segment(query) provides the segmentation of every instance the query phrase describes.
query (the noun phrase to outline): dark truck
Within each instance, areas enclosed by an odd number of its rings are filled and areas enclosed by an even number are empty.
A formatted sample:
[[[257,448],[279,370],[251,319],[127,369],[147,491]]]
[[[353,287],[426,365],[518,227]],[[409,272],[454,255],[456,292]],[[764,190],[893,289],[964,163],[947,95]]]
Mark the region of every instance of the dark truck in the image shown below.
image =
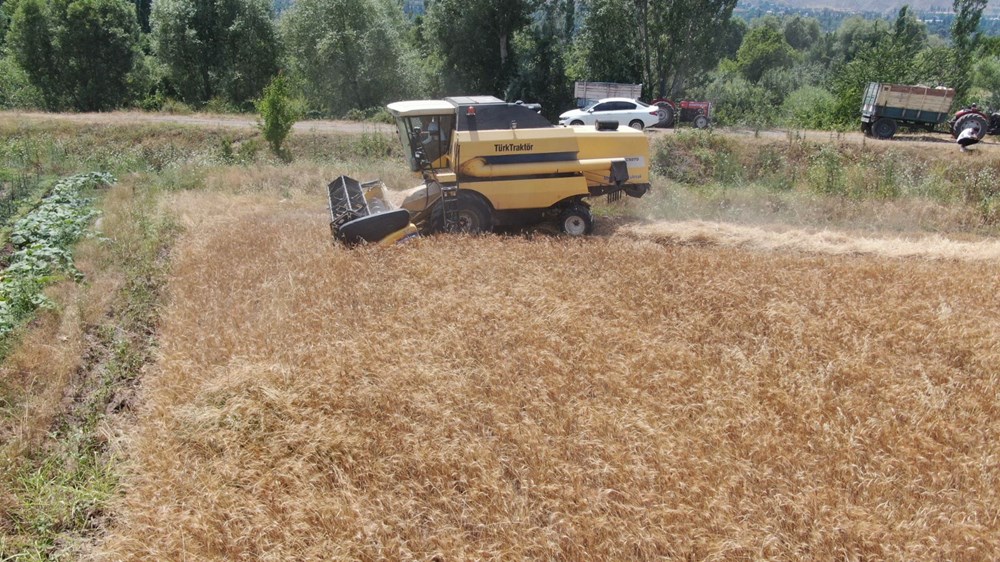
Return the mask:
[[[873,82],[868,84],[863,97],[861,112],[861,128],[866,135],[888,140],[894,136],[900,125],[922,128],[932,132],[937,125],[948,120],[950,116],[949,111],[955,96],[954,89],[941,87],[933,88],[923,86],[891,84]]]

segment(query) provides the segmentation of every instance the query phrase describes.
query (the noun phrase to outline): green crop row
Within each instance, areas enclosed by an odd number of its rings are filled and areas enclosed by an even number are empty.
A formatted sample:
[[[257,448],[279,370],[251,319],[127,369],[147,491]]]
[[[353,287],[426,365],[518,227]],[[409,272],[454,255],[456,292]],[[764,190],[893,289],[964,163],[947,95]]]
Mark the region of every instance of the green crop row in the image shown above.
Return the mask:
[[[14,252],[8,257],[8,265],[0,278],[0,341],[3,341],[39,307],[49,304],[43,292],[45,286],[61,278],[80,275],[72,263],[71,246],[84,235],[87,225],[96,213],[86,192],[98,186],[113,183],[114,177],[104,173],[84,173],[65,178],[56,183],[50,192],[35,209],[14,224],[10,237]]]

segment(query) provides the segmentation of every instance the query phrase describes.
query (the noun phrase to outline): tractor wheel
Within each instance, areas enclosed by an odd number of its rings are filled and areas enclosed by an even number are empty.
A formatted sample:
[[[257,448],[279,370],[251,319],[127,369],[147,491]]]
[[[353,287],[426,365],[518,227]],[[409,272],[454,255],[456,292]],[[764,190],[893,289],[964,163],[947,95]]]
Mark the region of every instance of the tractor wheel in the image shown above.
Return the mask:
[[[657,102],[659,121],[655,127],[667,128],[670,127],[674,124],[674,108],[665,102]]]
[[[581,236],[593,233],[593,221],[590,209],[583,205],[577,204],[565,209],[560,215],[558,221],[559,229],[564,233],[571,236]]]
[[[644,123],[640,120],[637,119],[630,122],[629,125],[632,128],[640,131],[644,129]]]
[[[702,129],[709,127],[709,119],[704,115],[699,115],[693,120],[693,124],[695,128]]]
[[[872,132],[875,137],[882,139],[891,139],[895,134],[897,132],[898,126],[895,120],[883,117],[875,121],[872,125]]]
[[[864,135],[870,137],[872,136],[872,124],[869,122],[862,122],[861,127],[861,129]]]
[[[472,234],[477,234],[493,231],[493,219],[491,207],[479,195],[465,191],[460,190],[456,201],[457,231]]]
[[[963,130],[976,126],[980,129],[977,135],[977,139],[981,140],[986,134],[987,130],[987,120],[981,115],[977,113],[967,113],[956,120],[953,127],[953,135],[957,137]]]

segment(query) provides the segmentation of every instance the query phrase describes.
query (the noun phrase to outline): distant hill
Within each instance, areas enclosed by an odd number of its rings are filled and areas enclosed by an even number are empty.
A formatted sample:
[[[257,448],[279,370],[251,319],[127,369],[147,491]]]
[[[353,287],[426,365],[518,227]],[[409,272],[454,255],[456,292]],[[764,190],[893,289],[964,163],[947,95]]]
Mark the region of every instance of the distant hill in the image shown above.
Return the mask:
[[[889,13],[896,12],[904,5],[909,5],[914,11],[933,12],[950,12],[952,8],[952,2],[948,0],[884,0],[876,2],[869,0],[770,0],[768,3],[804,10],[818,10],[827,9],[851,12],[878,12]],[[985,13],[995,14],[1000,13],[1000,0],[990,0]],[[740,4],[755,4],[759,5],[765,3],[760,1],[741,1]]]

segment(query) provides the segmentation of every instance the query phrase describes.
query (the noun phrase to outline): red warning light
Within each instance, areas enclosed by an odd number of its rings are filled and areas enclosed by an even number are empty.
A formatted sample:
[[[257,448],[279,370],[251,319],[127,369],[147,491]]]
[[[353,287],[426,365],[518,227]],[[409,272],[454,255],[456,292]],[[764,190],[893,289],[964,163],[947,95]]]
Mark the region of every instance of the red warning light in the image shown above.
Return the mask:
[[[473,117],[476,115],[476,111],[474,106],[468,106],[467,109],[467,113],[466,113],[468,117]]]

